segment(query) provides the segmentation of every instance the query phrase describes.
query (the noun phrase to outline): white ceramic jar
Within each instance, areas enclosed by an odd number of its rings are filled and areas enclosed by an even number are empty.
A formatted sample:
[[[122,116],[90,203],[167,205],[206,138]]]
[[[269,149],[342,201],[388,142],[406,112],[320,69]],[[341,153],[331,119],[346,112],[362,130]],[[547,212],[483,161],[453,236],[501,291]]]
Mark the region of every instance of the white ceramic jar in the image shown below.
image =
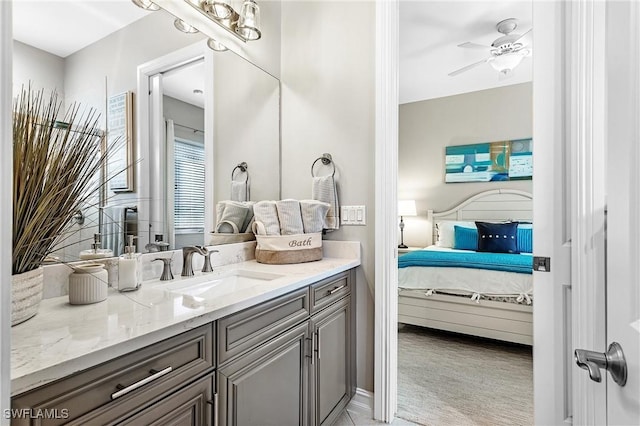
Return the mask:
[[[69,302],[76,305],[83,304],[89,304],[102,301],[107,298],[108,286],[108,273],[102,264],[87,264],[74,267],[74,272],[69,275]]]

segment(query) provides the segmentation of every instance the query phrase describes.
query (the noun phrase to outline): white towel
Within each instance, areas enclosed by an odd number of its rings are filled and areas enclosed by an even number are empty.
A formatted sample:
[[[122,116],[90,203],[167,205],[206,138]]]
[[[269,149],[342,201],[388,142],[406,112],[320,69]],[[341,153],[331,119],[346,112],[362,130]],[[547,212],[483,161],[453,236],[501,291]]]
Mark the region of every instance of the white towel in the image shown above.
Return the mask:
[[[248,208],[248,209],[246,217],[242,226],[240,230],[241,233],[250,232],[251,230],[251,226],[254,220],[254,216],[253,207],[255,203],[256,202],[250,201],[248,201],[243,204]]]
[[[268,200],[264,200],[255,203],[253,207],[254,215],[254,223],[251,227],[257,235],[280,235],[280,225],[277,212],[276,201]]]
[[[250,209],[245,203],[241,202],[228,201],[224,201],[218,204],[224,204],[224,207],[217,209],[220,215],[219,221],[216,226],[215,232],[220,233],[237,233],[241,232]]]
[[[102,236],[103,248],[112,250],[116,257],[124,252],[125,239],[124,241],[126,207],[122,206],[108,206],[104,208]]]
[[[325,226],[326,217],[330,207],[330,204],[325,202],[314,200],[300,200],[300,207],[301,209],[304,233],[316,233],[321,232]]]
[[[230,197],[232,201],[237,201],[241,202],[248,201],[249,197],[249,185],[248,181],[246,182],[232,181],[231,184],[231,195]]]
[[[294,199],[284,199],[276,202],[277,213],[280,225],[280,235],[292,235],[304,233],[300,202]]]
[[[312,199],[325,202],[330,205],[329,211],[327,212],[325,228],[335,230],[339,228],[339,209],[338,196],[334,178],[330,175],[327,176],[313,177],[312,185]]]

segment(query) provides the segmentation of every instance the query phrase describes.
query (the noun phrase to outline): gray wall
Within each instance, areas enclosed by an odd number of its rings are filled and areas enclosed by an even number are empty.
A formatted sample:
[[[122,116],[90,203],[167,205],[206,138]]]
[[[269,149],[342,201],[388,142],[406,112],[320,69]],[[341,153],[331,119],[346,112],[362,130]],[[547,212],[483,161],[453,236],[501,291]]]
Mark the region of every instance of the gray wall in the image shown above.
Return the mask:
[[[320,2],[282,2],[282,9],[282,186],[282,198],[310,199],[311,193],[310,165],[324,152],[332,154],[336,167],[339,197],[341,205],[363,205],[367,207],[366,226],[347,226],[326,235],[327,239],[361,241],[362,265],[357,271],[357,387],[373,391],[373,338],[374,316],[373,288],[374,282],[374,197],[375,57],[375,3],[371,1],[324,1]]]
[[[532,82],[400,105],[399,119],[398,199],[416,199],[418,217],[405,217],[404,243],[409,246],[426,246],[429,232],[429,225],[426,219],[427,210],[442,211],[452,207],[475,193],[495,188],[512,188],[532,192],[532,180],[505,182],[469,183],[444,183],[444,159],[446,146],[532,137]]]
[[[57,56],[33,47],[14,40],[13,43],[13,93],[15,97],[19,93],[23,85],[26,90],[31,82],[32,88],[36,90],[45,89],[45,96],[49,95],[50,91],[56,90],[59,96],[59,100],[64,101],[64,59]]]
[[[214,55],[214,190],[215,202],[230,199],[231,173],[235,166],[242,162],[247,162],[250,181],[250,199],[254,201],[265,200],[277,200],[280,196],[280,116],[280,93],[278,80],[240,57],[230,52]]]

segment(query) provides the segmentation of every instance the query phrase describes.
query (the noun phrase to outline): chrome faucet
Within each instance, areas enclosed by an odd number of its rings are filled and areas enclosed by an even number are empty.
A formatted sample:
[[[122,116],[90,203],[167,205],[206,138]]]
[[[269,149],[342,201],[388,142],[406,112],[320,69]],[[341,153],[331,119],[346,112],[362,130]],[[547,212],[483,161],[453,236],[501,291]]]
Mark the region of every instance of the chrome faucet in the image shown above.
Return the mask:
[[[183,254],[183,264],[182,269],[181,276],[193,276],[194,274],[192,264],[192,257],[195,252],[203,256],[207,256],[207,249],[203,247],[199,246],[186,246],[182,248]]]

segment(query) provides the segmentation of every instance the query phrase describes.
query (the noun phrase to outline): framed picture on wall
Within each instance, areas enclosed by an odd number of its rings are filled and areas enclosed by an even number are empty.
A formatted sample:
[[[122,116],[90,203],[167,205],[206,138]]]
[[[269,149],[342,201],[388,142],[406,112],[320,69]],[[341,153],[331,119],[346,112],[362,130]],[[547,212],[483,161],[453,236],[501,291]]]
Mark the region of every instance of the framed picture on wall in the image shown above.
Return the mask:
[[[109,151],[108,156],[106,175],[109,190],[116,192],[130,192],[134,190],[133,177],[133,92],[124,92],[108,98],[107,107],[107,139],[106,147]]]
[[[445,183],[503,181],[532,179],[533,173],[532,138],[491,142],[446,147],[445,158]]]

